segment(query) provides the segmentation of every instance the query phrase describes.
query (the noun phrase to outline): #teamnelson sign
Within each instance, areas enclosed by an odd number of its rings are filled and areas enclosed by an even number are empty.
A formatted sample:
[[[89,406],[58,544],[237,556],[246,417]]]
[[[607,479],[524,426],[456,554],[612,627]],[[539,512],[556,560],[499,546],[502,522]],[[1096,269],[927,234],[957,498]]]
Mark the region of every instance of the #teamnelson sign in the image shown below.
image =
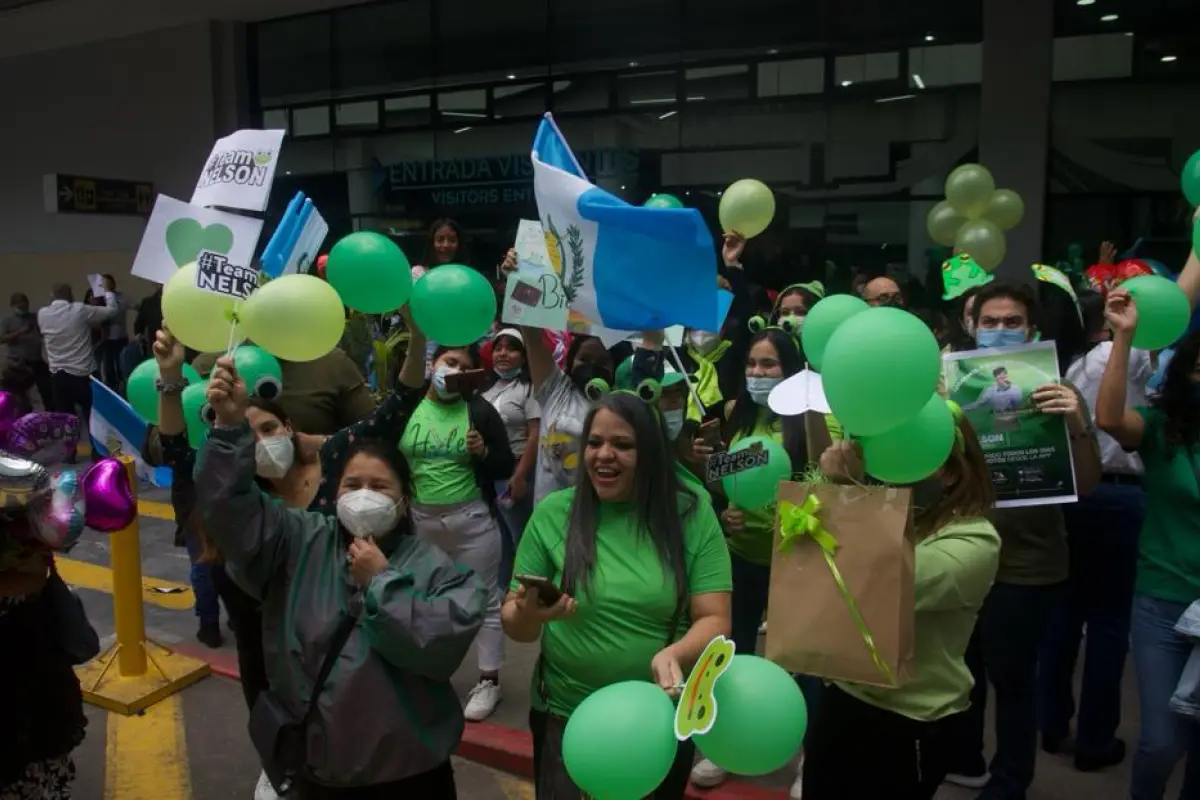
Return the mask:
[[[223,255],[209,251],[203,251],[197,260],[197,274],[196,285],[198,289],[243,300],[258,287],[258,271],[254,268],[235,266]]]
[[[238,131],[217,141],[205,163],[191,199],[191,205],[205,207],[221,207],[261,212],[265,211],[274,177],[284,134],[284,130],[259,130],[247,129]]]

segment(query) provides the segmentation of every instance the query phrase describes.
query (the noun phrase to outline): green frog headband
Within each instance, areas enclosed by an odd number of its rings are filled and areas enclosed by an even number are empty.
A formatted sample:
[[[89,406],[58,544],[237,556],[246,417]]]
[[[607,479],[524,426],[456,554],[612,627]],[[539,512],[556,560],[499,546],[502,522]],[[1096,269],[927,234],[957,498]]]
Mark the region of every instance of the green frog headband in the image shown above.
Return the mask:
[[[584,395],[590,402],[595,402],[610,394],[617,393],[624,393],[638,398],[649,404],[656,404],[661,394],[662,387],[659,382],[651,378],[644,379],[633,390],[621,389],[613,389],[603,378],[592,378],[584,388]]]
[[[771,325],[767,318],[757,315],[750,318],[747,324],[751,333],[755,335],[765,330],[772,329],[778,330],[785,334],[794,344],[799,352],[801,348],[800,339],[802,325],[795,316],[789,315],[780,318],[777,324]]]

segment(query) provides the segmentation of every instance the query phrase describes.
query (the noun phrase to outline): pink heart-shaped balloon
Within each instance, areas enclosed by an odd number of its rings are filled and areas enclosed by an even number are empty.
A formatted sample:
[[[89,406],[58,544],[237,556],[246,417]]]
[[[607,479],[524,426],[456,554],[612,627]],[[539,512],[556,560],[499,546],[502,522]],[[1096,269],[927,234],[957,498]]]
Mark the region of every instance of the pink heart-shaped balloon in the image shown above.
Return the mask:
[[[113,458],[105,458],[93,465],[83,476],[82,484],[85,506],[85,519],[88,526],[100,531],[111,533],[121,530],[131,524],[137,515],[137,505],[126,468],[121,462]]]

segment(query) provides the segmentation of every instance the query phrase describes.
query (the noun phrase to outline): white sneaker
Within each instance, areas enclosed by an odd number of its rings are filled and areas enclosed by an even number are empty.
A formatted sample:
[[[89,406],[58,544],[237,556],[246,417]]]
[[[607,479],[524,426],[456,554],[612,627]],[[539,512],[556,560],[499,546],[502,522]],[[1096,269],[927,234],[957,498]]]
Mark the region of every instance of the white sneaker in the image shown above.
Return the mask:
[[[945,782],[962,787],[974,789],[982,788],[988,784],[990,779],[990,774],[986,771],[980,775],[967,775],[952,773],[947,774],[944,780]]]
[[[789,791],[789,795],[790,800],[802,800],[803,782],[804,756],[802,754],[797,765],[796,774],[793,782]]]
[[[490,680],[482,680],[470,690],[464,712],[465,720],[476,722],[486,719],[494,712],[501,699],[501,692],[499,684]]]
[[[279,800],[279,797],[264,771],[261,773],[255,789],[254,800]]]
[[[711,788],[721,785],[729,776],[729,771],[718,766],[705,758],[696,763],[690,774],[690,782],[698,788]]]

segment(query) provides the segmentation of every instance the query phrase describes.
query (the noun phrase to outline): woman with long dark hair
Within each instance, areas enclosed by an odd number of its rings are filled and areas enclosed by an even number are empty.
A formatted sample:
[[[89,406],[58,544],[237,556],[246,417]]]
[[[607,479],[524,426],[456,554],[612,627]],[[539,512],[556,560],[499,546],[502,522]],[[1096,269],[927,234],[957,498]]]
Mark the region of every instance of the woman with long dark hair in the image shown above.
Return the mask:
[[[1188,763],[1179,797],[1200,797],[1200,740],[1191,719],[1175,714],[1169,704],[1195,643],[1175,632],[1176,621],[1200,595],[1200,464],[1196,452],[1200,431],[1200,330],[1189,333],[1178,345],[1167,369],[1161,393],[1152,404],[1128,408],[1127,397],[1132,341],[1139,321],[1138,310],[1128,291],[1118,288],[1109,293],[1105,315],[1114,332],[1112,350],[1101,382],[1096,413],[1097,424],[1123,447],[1138,452],[1145,470],[1146,510],[1140,537],[1131,625],[1131,649],[1140,702],[1141,718],[1138,746],[1133,761],[1130,796],[1139,800],[1160,800],[1174,767],[1186,753]]]
[[[581,796],[562,763],[561,744],[565,723],[579,703],[596,690],[621,681],[651,679],[668,692],[675,689],[711,638],[729,632],[729,557],[712,507],[681,487],[658,413],[637,396],[619,391],[600,398],[583,422],[583,464],[575,487],[552,493],[537,505],[516,554],[515,574],[541,576],[562,588],[563,595],[551,605],[542,602],[539,593],[514,580],[503,608],[505,632],[517,642],[541,642],[541,655],[532,680],[530,722],[534,743],[535,777],[538,797],[578,800]],[[682,743],[673,768],[652,796],[657,800],[679,800],[685,793],[695,747]]]

